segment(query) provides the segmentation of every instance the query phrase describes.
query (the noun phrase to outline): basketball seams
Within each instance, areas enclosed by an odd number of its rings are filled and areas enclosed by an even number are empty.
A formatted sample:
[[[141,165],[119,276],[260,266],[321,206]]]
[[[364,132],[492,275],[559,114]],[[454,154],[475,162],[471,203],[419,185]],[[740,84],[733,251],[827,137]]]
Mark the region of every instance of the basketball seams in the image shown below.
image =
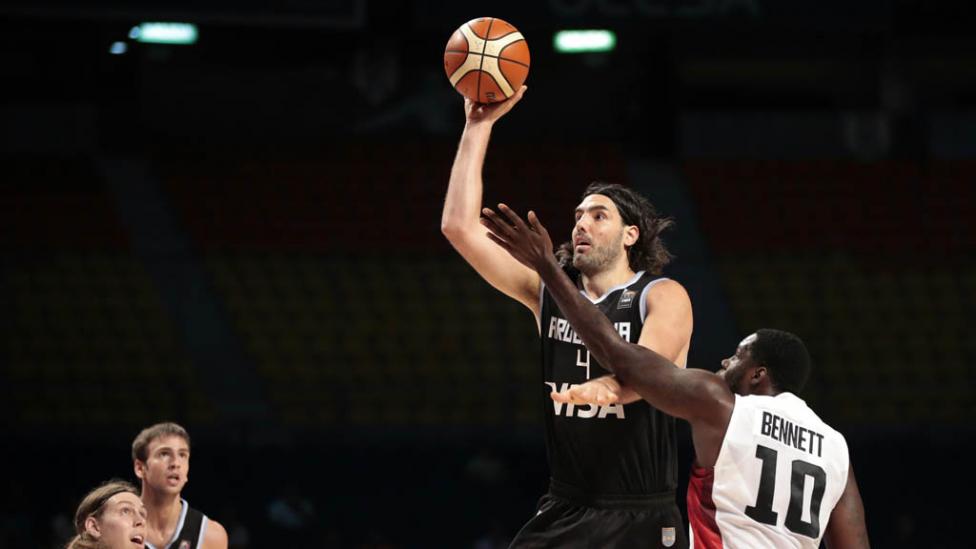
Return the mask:
[[[499,57],[496,59],[509,62],[526,68],[526,69],[530,68],[530,65],[522,62],[503,57]]]
[[[497,37],[488,39],[487,37],[486,40],[492,40],[492,41],[501,39],[512,34],[519,32],[517,29],[513,29],[513,30]]]
[[[467,74],[473,71],[479,70],[478,65],[480,61],[477,54],[469,52],[465,53],[461,52],[456,52],[451,55],[465,55],[465,59],[454,71],[449,77],[452,84],[456,86],[458,82]]]
[[[483,54],[484,57],[488,57],[500,60],[504,60],[528,68],[531,66],[529,64],[513,59],[506,57],[497,55]],[[445,50],[445,53],[464,54],[471,54],[472,52],[467,51],[455,50]]]
[[[484,54],[498,56],[504,50],[513,44],[524,41],[524,38],[520,32],[507,34],[505,38],[494,39],[486,41]]]
[[[495,70],[491,71],[486,71],[495,81],[496,85],[501,89],[503,93],[507,93],[505,89],[501,86],[501,82],[499,82],[499,76],[504,81],[508,89],[514,94],[514,87],[502,68],[498,63],[498,59],[496,58],[494,65]]]
[[[481,53],[481,62],[479,66],[478,80],[477,84],[476,95],[480,103],[481,97],[480,93],[481,87],[481,78],[483,74],[482,68],[484,64],[484,55],[488,42],[488,36],[490,36],[491,28],[494,22],[494,18],[489,18],[488,27],[485,32],[485,37]],[[474,31],[473,27],[471,31]]]
[[[484,87],[486,94],[493,93],[492,88],[498,92],[503,98],[509,97],[504,89],[495,73],[489,70],[482,71],[485,76]]]
[[[502,58],[498,60],[497,64],[499,72],[508,83],[509,87],[513,90],[513,95],[515,92],[515,87],[512,82],[508,75],[505,71],[503,66],[501,65],[500,61],[504,61],[512,63],[517,63],[507,59]],[[524,82],[524,76],[523,78],[523,84]]]
[[[460,27],[454,34],[459,35],[464,42],[465,52],[470,52],[472,46],[471,42],[468,38]],[[448,40],[448,48],[445,49],[445,53],[450,52],[461,52],[461,50],[449,49],[451,43],[455,41],[454,39],[454,35]]]
[[[490,56],[497,58],[495,59],[507,61],[524,67],[529,69],[530,65],[526,63],[513,59],[499,55],[500,56]]]
[[[484,39],[480,37],[470,25],[468,22],[458,29],[458,30],[464,38],[469,53],[477,53],[476,50],[480,44],[483,50],[484,44]]]
[[[479,34],[474,25],[481,25],[488,24],[490,29],[490,25],[493,18],[477,18],[467,22],[464,26],[467,26],[474,36],[475,36],[480,40],[487,40],[489,35],[489,31],[487,27],[485,30],[484,35]]]

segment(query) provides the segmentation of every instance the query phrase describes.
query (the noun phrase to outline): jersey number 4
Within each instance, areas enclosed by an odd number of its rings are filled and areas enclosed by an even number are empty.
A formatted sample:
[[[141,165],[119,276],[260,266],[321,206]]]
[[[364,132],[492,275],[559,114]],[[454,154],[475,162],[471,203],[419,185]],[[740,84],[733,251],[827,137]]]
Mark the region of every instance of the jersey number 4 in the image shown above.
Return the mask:
[[[793,460],[790,487],[791,492],[785,525],[792,532],[816,539],[820,533],[819,513],[826,486],[826,473],[820,466],[801,460]],[[776,479],[776,466],[778,455],[776,450],[757,444],[756,457],[762,461],[762,468],[757,498],[755,506],[746,506],[745,514],[758,522],[775,526],[779,515],[772,509]],[[809,508],[810,523],[802,520],[802,508],[804,497],[805,480],[809,475],[813,480],[813,490]]]

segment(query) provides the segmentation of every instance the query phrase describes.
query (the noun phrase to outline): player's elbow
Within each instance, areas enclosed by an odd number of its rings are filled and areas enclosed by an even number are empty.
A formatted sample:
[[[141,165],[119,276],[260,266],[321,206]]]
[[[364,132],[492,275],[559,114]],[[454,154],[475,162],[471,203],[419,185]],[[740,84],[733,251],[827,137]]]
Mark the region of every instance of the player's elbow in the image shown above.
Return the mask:
[[[441,231],[447,240],[453,243],[460,238],[463,233],[463,225],[456,220],[450,218],[446,216],[442,218],[441,225]]]
[[[448,219],[444,218],[441,224],[441,232],[452,246],[458,251],[462,251],[470,247],[477,237],[477,229],[480,228],[480,224],[471,224],[458,219]]]

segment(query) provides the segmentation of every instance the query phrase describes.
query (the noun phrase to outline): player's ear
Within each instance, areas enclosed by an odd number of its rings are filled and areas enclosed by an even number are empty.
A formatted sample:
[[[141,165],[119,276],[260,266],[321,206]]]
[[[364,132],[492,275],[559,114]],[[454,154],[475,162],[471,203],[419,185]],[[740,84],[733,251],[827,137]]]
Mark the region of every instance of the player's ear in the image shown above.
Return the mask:
[[[97,519],[93,515],[89,515],[86,519],[84,524],[85,530],[90,536],[96,540],[100,538],[100,532],[99,525]]]
[[[635,225],[625,226],[624,235],[624,245],[629,247],[635,244],[639,238],[640,234],[640,229]]]
[[[750,384],[754,386],[759,385],[762,381],[768,377],[768,369],[764,366],[757,366],[753,371],[752,376],[750,380]]]
[[[134,460],[134,470],[135,476],[141,480],[144,479],[145,471],[145,463],[138,459]]]

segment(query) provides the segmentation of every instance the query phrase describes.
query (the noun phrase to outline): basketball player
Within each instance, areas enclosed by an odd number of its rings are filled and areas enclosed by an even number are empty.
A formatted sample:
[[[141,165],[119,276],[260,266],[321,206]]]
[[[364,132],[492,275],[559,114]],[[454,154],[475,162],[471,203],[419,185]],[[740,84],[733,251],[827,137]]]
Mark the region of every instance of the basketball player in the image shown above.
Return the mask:
[[[218,522],[211,520],[201,512],[191,508],[181,496],[181,492],[188,479],[190,452],[190,438],[185,429],[174,423],[159,423],[141,431],[132,443],[132,455],[135,473],[142,483],[142,499],[148,512],[146,547],[150,549],[228,549],[228,537],[226,531]]]
[[[795,335],[777,330],[762,329],[742,340],[733,356],[724,360],[717,375],[704,370],[684,370],[654,351],[621,340],[616,329],[599,310],[586,301],[555,260],[548,233],[531,211],[528,225],[505,205],[498,205],[508,221],[486,208],[483,223],[491,230],[490,237],[522,263],[538,271],[554,299],[594,356],[648,401],[665,412],[690,421],[696,454],[687,497],[691,539],[695,547],[794,547],[816,549],[824,536],[829,547],[861,548],[868,546],[863,507],[844,437],[821,420],[797,395],[809,375],[810,359],[804,344]],[[604,405],[617,401],[617,394],[593,383],[552,393],[553,401],[563,405]]]
[[[675,420],[640,399],[639,395],[623,387],[589,353],[572,331],[536,271],[521,264],[488,238],[479,223],[482,200],[482,168],[493,124],[519,102],[527,89],[523,86],[511,99],[490,105],[465,101],[466,122],[452,170],[442,218],[442,231],[457,251],[496,289],[528,307],[541,328],[543,384],[539,386],[545,405],[546,443],[551,475],[549,492],[540,500],[537,513],[516,536],[511,547],[648,547],[648,539],[667,547],[687,545],[674,492],[677,482]],[[561,248],[561,257],[586,297],[600,308],[627,340],[653,349],[677,364],[685,364],[692,330],[691,300],[680,283],[657,276],[670,257],[659,236],[671,221],[658,216],[648,200],[623,186],[598,183],[588,186],[577,209],[572,241]],[[550,402],[548,394],[590,381],[619,393],[621,399],[606,406],[579,407]]]
[[[76,511],[74,521],[76,536],[66,544],[65,549],[122,549],[143,548],[146,532],[146,521],[147,513],[135,487],[129,481],[113,480],[102,484],[91,491],[83,498]]]

